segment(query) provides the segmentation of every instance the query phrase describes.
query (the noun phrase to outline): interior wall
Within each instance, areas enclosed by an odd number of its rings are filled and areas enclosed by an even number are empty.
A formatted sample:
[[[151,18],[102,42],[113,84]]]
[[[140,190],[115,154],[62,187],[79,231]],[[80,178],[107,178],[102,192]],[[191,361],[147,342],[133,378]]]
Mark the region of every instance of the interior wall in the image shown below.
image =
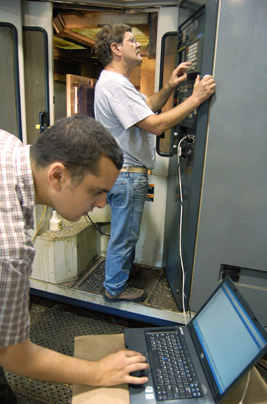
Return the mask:
[[[148,96],[153,94],[154,92],[155,75],[156,59],[143,58],[143,61],[141,67],[141,74],[140,89],[141,93],[142,93]]]
[[[155,58],[151,58],[143,57],[142,60],[143,60],[141,65],[136,67],[135,67],[130,76],[129,79],[134,86],[142,93],[148,96],[153,94],[154,92],[155,72],[156,60]]]
[[[55,81],[54,85],[55,101],[55,121],[62,118],[66,117],[67,113],[66,112],[66,83],[64,82],[59,81]]]
[[[131,82],[136,88],[136,89],[140,90],[141,76],[141,66],[136,66],[138,67],[135,67],[131,74],[130,73],[129,79]]]

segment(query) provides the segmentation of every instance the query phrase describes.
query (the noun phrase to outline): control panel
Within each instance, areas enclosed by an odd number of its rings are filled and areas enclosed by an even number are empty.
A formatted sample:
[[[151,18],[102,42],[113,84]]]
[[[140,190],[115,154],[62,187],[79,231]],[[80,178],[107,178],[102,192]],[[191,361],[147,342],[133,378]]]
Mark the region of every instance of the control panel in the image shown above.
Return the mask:
[[[201,33],[199,37],[195,40],[186,46],[186,53],[185,51],[186,56],[186,60],[192,63],[189,69],[188,70],[188,74],[193,72],[194,73],[200,73],[201,69],[202,59],[203,37],[203,33]]]
[[[203,7],[192,17],[179,27],[178,36],[177,57],[176,63],[177,65],[183,62],[190,61],[191,65],[187,72],[187,80],[182,83],[176,90],[174,94],[174,105],[178,105],[187,99],[192,93],[197,75],[201,75],[203,51],[203,46],[205,38],[205,9]],[[182,157],[186,158],[190,164],[193,159],[194,144],[195,140],[197,120],[198,116],[198,109],[195,109],[182,121],[173,129],[175,134],[173,145],[175,150],[182,137],[186,139],[182,144]],[[186,152],[189,148],[190,153]]]

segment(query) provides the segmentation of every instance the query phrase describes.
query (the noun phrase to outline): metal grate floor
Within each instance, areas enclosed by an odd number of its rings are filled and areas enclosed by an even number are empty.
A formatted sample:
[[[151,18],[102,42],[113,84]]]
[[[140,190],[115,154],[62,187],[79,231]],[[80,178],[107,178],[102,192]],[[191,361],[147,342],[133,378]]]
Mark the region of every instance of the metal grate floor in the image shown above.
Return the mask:
[[[175,300],[163,269],[141,265],[141,272],[135,277],[130,278],[127,286],[145,289],[147,293],[147,297],[144,302],[138,303],[142,305],[177,312],[179,309]],[[72,285],[72,288],[100,295],[102,296],[104,292],[103,284],[105,272],[105,258],[100,257],[97,261],[76,283]]]

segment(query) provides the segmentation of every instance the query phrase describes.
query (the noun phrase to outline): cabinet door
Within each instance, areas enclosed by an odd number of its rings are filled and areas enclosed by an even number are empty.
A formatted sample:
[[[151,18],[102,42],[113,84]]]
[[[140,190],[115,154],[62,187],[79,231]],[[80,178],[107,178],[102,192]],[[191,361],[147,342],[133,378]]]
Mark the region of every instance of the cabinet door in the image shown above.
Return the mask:
[[[168,32],[163,35],[161,43],[160,73],[159,82],[159,89],[163,88],[169,79],[173,70],[174,70],[176,64],[177,42],[177,34],[176,30],[171,32]],[[158,154],[164,157],[171,157],[174,153],[172,149],[173,143],[173,129],[168,129],[161,137],[157,137],[156,142],[156,148]],[[172,94],[168,101],[162,108],[161,112],[167,111],[173,107],[174,99]]]
[[[43,128],[50,125],[54,121],[53,100],[53,56],[52,3],[31,2],[16,0],[1,0],[0,9],[0,67],[1,71],[0,82],[0,88],[2,99],[0,106],[0,127],[6,130],[20,138],[25,143],[32,143]]]

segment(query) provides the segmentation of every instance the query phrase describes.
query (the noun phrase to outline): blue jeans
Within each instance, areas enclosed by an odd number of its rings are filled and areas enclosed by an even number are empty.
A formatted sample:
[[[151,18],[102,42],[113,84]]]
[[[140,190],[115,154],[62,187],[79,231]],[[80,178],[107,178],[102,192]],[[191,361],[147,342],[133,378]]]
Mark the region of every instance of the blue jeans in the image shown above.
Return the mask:
[[[132,173],[122,172],[113,187],[107,196],[107,200],[111,207],[111,234],[107,250],[104,287],[113,296],[120,294],[126,289],[130,271],[135,258],[135,247],[139,237],[142,216],[144,204],[146,198],[148,187],[148,178],[146,173]]]

